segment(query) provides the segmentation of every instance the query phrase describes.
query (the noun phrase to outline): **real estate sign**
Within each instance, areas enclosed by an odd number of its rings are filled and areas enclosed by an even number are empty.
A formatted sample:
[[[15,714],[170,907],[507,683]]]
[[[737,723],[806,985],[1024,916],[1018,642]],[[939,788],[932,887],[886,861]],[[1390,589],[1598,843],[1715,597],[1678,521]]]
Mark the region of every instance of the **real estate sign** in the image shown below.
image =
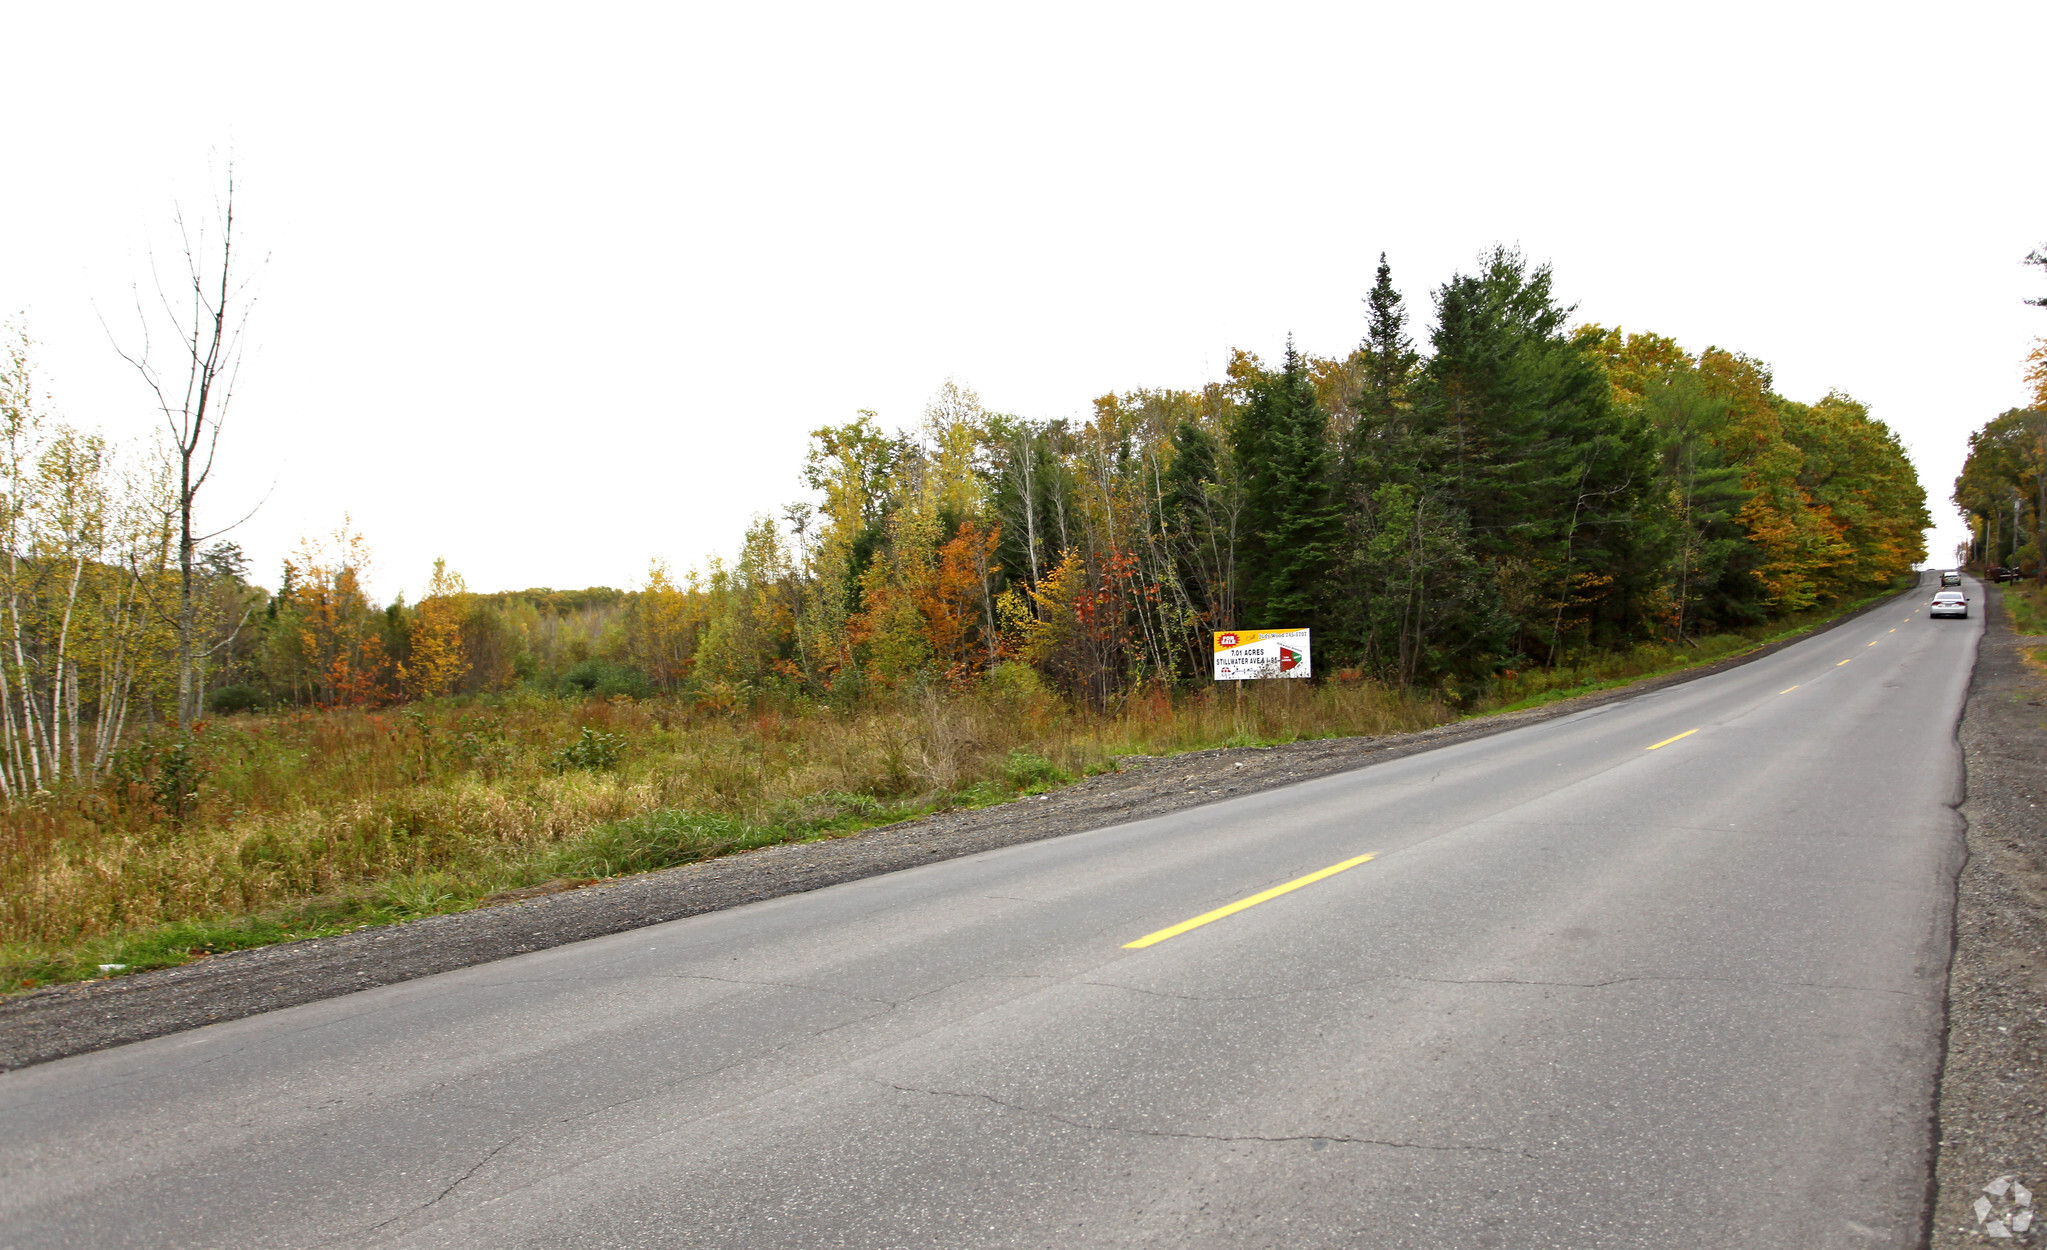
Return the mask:
[[[1239,630],[1214,633],[1214,673],[1216,681],[1270,678],[1306,678],[1311,676],[1310,630]]]

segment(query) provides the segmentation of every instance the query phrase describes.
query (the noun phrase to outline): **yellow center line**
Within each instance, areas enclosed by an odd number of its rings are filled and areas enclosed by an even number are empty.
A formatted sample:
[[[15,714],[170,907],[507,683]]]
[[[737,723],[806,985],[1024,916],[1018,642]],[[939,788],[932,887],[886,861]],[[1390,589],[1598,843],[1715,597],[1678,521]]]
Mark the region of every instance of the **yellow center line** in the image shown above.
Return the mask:
[[[1887,633],[1895,633],[1896,631],[1895,626],[1893,628],[1887,631]]]
[[[1666,739],[1646,748],[1648,750],[1654,750],[1692,735],[1700,731],[1695,728]]]
[[[1779,692],[1781,694],[1787,694],[1798,688],[1799,688],[1798,684]]]
[[[1871,641],[1868,645],[1872,647],[1878,644],[1876,641]]]
[[[1837,667],[1844,665],[1850,661],[1852,658],[1851,656],[1850,659],[1845,659],[1837,664]]]
[[[1141,949],[1265,902],[1374,859],[1376,853],[1367,853],[1288,882],[1247,898],[1150,934],[1124,945],[1124,949]]]

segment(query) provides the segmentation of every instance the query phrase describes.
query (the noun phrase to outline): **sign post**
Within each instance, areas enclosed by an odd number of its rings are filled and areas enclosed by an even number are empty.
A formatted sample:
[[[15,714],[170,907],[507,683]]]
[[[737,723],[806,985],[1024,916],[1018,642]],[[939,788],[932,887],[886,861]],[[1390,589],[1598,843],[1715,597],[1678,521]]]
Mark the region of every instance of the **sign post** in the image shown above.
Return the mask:
[[[1218,681],[1276,678],[1307,678],[1312,676],[1310,640],[1310,629],[1286,630],[1244,630],[1222,631],[1214,634],[1214,677]]]

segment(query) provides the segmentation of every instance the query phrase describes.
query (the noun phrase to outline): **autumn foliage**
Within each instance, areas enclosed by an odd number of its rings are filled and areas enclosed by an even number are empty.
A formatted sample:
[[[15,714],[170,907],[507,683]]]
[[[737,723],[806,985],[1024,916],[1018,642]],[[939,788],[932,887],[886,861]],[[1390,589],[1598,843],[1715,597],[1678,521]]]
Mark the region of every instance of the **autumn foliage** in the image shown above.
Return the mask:
[[[889,431],[873,412],[815,430],[803,472],[812,496],[752,522],[737,553],[680,575],[656,560],[638,587],[475,593],[441,561],[415,603],[377,601],[370,543],[350,525],[300,544],[265,587],[230,545],[212,554],[202,574],[211,606],[198,676],[216,713],[256,706],[354,708],[510,691],[637,698],[664,692],[727,710],[781,697],[850,702],[877,691],[971,687],[1008,666],[1091,708],[1205,686],[1211,631],[1232,627],[1313,627],[1319,666],[1460,699],[1497,677],[1647,643],[1682,642],[1871,592],[1923,557],[1924,497],[1897,438],[1859,402],[1835,392],[1808,404],[1779,396],[1765,364],[1725,348],[1688,349],[1661,335],[1569,323],[1545,269],[1501,248],[1436,289],[1425,343],[1382,262],[1358,345],[1337,355],[1232,353],[1224,378],[1194,390],[1136,389],[1097,397],[1085,418],[1034,420],[988,409],[970,388],[947,381],[913,429]],[[120,736],[163,719],[161,572],[162,525],[146,508],[90,550],[60,537],[79,527],[21,518],[9,622],[41,667],[9,674],[13,721],[42,774],[77,741],[104,767]],[[97,479],[94,443],[37,435],[20,399],[14,474],[53,517]],[[34,776],[0,770],[0,783],[34,786]]]

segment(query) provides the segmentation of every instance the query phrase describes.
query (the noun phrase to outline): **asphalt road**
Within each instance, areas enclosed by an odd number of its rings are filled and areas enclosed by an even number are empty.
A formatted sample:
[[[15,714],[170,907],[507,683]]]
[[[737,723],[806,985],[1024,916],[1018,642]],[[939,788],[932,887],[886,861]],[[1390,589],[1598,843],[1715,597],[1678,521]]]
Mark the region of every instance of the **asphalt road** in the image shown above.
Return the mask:
[[[0,1075],[0,1247],[626,1246],[1817,1247],[1914,1246],[1921,1234],[1960,820],[1957,722],[1982,621],[1928,621],[1921,594],[1743,667],[1543,724],[1178,814],[939,863]],[[1138,949],[1125,944],[1346,862],[1350,867]]]

